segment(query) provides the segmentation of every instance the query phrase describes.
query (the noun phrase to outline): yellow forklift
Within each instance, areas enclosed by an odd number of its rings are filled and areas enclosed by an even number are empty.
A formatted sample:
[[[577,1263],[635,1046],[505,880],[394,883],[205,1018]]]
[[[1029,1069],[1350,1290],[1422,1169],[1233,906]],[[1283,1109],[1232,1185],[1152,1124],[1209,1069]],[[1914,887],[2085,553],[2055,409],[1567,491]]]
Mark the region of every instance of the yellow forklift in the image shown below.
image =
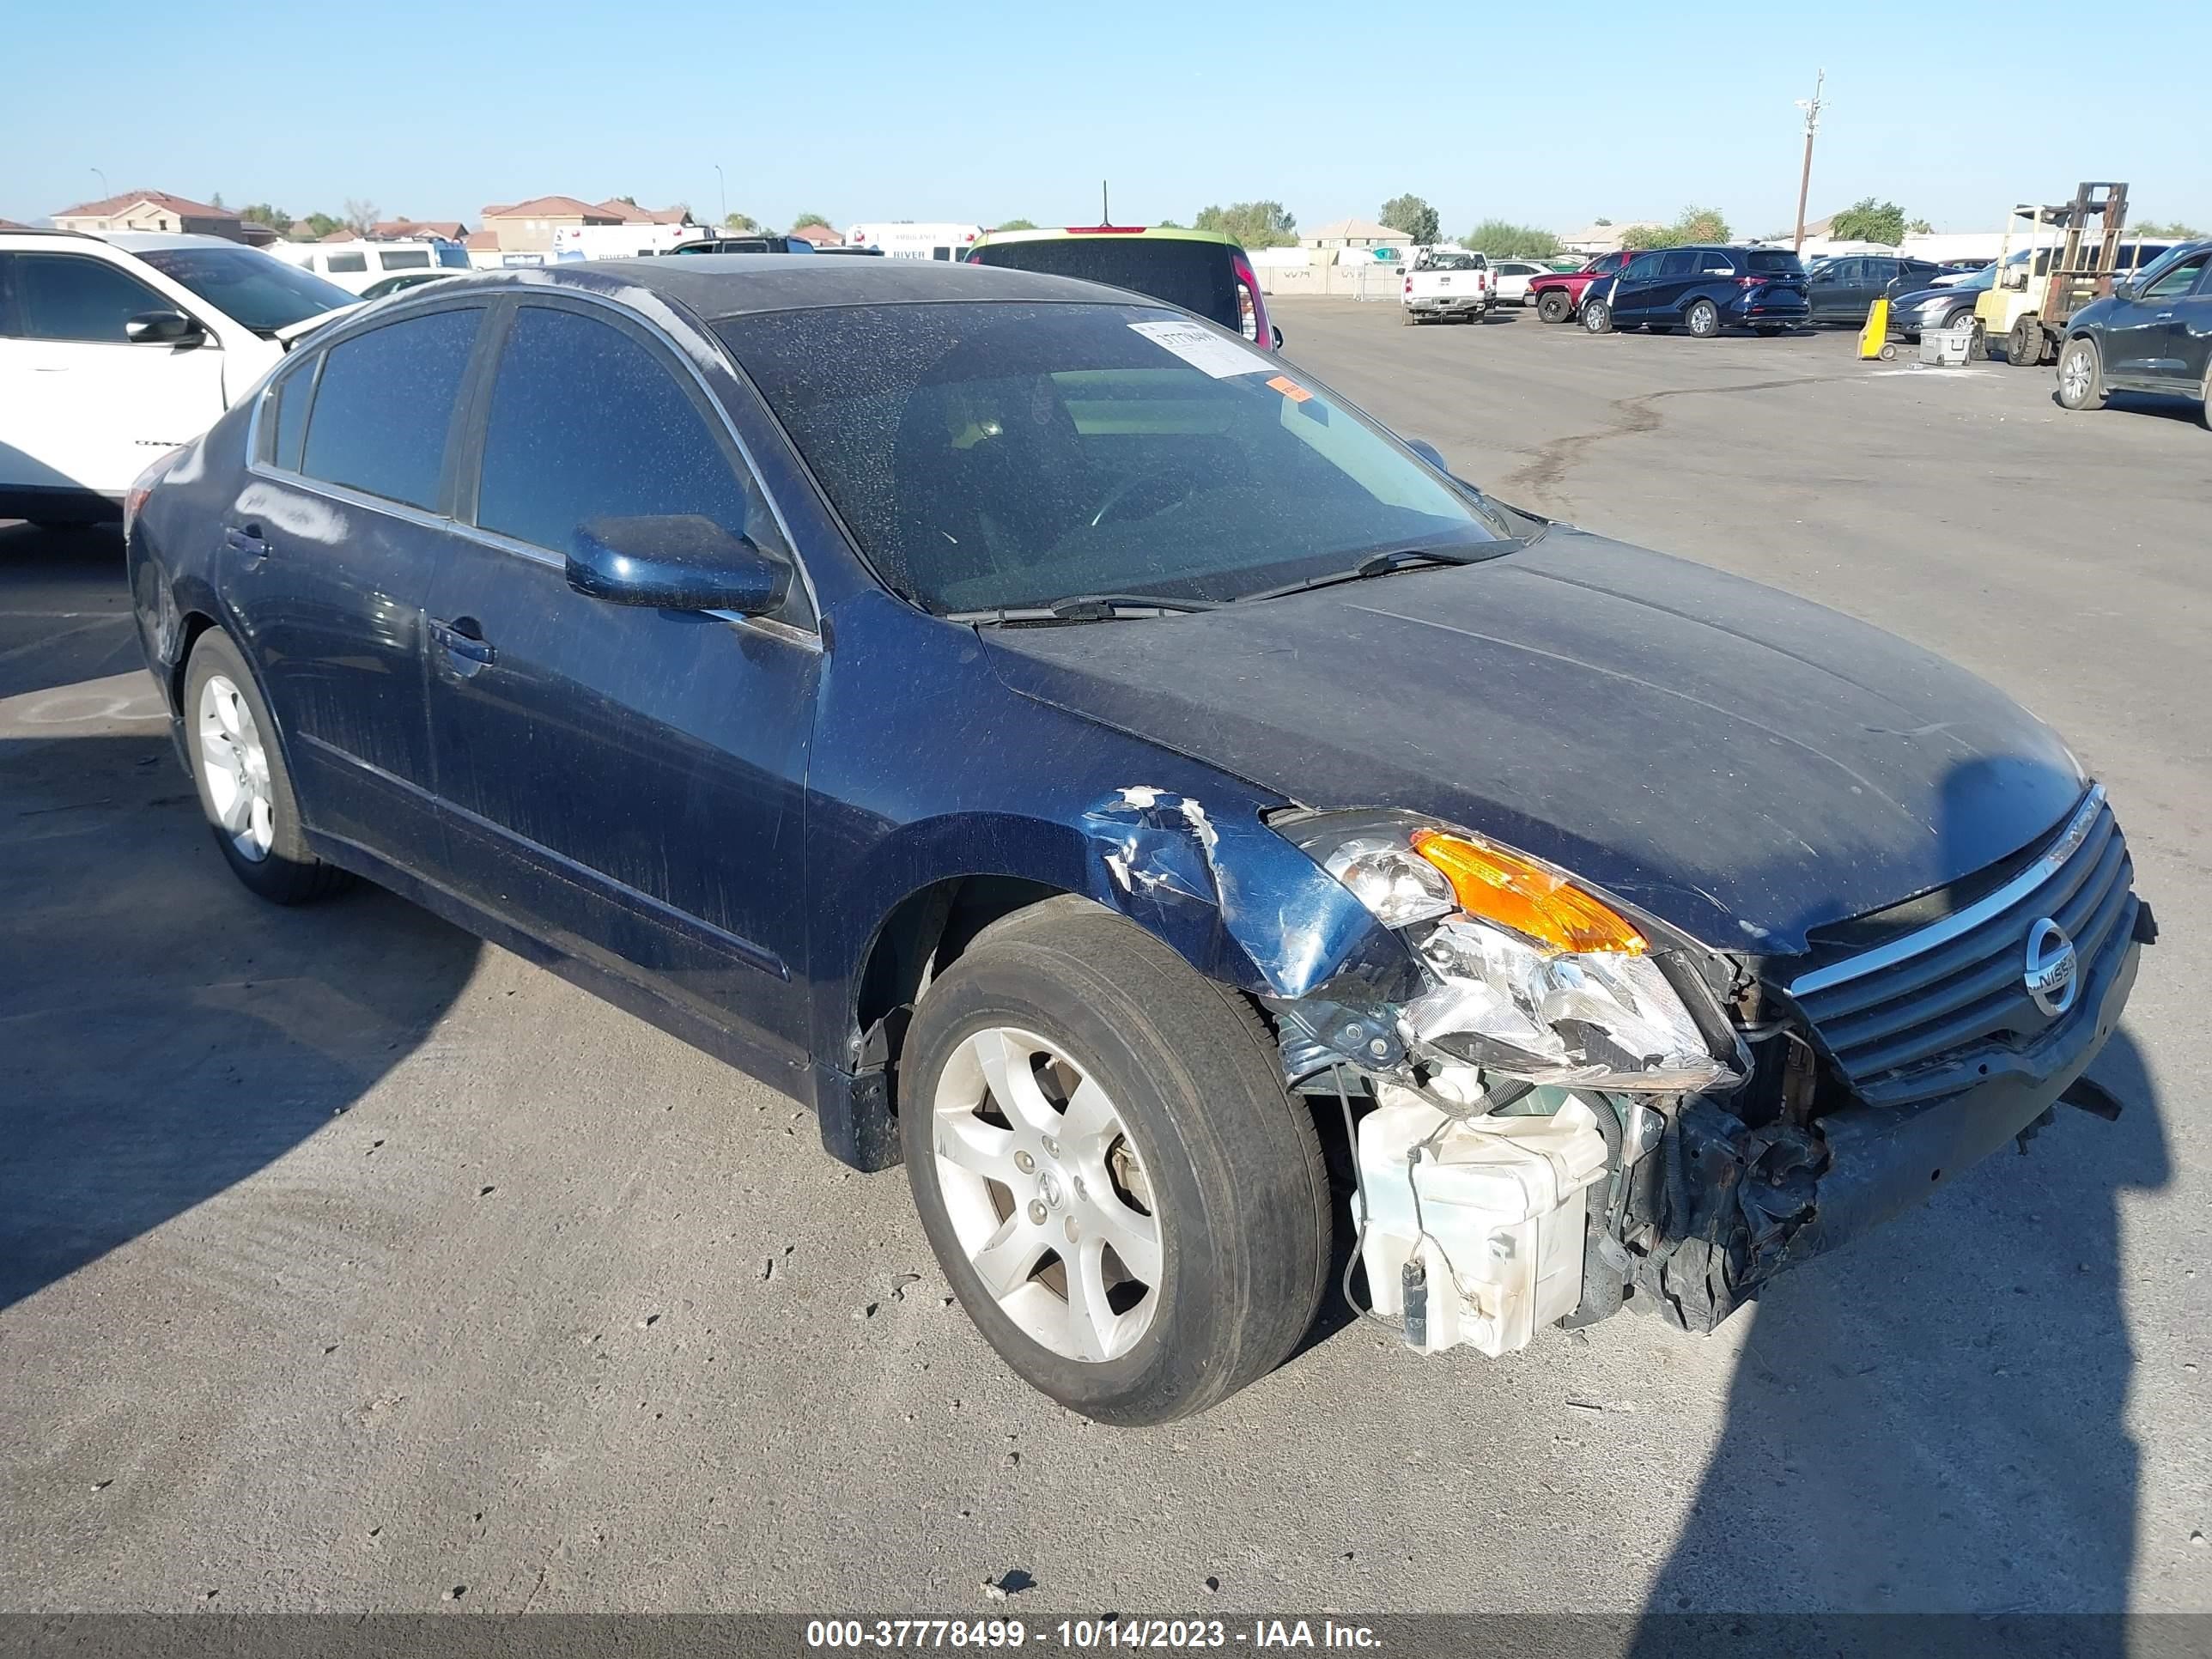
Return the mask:
[[[2054,205],[2016,205],[2010,212],[1992,286],[1977,300],[1975,356],[1985,356],[1990,345],[2002,340],[2008,362],[2033,368],[2054,358],[2067,319],[2092,300],[2110,294],[2121,254],[2120,236],[2125,222],[2128,186],[2124,183],[2082,182],[2072,201]],[[2022,250],[2013,247],[2016,234],[2025,240]]]

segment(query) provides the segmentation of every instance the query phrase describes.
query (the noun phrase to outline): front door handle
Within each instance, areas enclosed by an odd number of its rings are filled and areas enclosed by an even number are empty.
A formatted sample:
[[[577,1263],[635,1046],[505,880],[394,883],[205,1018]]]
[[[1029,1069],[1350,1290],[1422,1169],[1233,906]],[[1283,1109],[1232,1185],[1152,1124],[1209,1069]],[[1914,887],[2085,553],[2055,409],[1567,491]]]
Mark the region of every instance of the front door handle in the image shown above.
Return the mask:
[[[228,551],[254,561],[265,558],[271,550],[259,524],[248,522],[246,526],[228,527],[223,533],[224,545]]]
[[[465,677],[471,676],[495,660],[495,648],[483,637],[481,625],[473,617],[463,617],[450,622],[432,618],[426,624],[430,637],[445,648],[454,666]]]

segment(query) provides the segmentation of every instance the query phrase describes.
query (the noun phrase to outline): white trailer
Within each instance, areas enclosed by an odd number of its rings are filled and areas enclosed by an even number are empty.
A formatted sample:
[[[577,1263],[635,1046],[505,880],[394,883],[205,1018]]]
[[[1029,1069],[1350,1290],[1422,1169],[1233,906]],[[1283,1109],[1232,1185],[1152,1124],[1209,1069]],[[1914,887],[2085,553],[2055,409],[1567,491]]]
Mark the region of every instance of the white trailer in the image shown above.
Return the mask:
[[[848,246],[879,248],[885,257],[956,262],[964,258],[968,249],[984,234],[980,225],[944,222],[890,222],[854,224],[846,233]]]
[[[668,252],[684,242],[703,239],[713,234],[708,228],[694,224],[635,223],[615,226],[562,226],[555,228],[550,264],[581,260],[653,257]]]

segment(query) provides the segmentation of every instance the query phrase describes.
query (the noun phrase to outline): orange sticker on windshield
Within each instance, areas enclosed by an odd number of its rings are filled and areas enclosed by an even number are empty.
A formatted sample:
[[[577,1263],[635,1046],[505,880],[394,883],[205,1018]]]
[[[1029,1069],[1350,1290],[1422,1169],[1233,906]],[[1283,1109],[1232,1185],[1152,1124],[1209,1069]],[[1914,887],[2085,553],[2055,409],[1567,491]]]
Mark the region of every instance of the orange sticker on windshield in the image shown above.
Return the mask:
[[[1302,403],[1310,400],[1314,394],[1285,376],[1279,375],[1269,380],[1265,384],[1295,403]]]

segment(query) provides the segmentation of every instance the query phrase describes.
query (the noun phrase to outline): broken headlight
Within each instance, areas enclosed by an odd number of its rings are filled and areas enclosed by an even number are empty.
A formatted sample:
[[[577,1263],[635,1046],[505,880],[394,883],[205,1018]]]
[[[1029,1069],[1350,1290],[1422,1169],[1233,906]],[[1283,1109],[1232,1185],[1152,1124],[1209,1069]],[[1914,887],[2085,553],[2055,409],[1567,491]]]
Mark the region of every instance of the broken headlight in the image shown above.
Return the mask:
[[[1672,1091],[1729,1085],[1738,1074],[1718,1059],[1674,981],[1654,957],[1644,933],[1611,905],[1554,869],[1462,830],[1396,812],[1322,814],[1283,826],[1292,839],[1347,887],[1382,924],[1401,930],[1431,973],[1431,988],[1398,1010],[1407,1042],[1449,1060],[1535,1083]]]

